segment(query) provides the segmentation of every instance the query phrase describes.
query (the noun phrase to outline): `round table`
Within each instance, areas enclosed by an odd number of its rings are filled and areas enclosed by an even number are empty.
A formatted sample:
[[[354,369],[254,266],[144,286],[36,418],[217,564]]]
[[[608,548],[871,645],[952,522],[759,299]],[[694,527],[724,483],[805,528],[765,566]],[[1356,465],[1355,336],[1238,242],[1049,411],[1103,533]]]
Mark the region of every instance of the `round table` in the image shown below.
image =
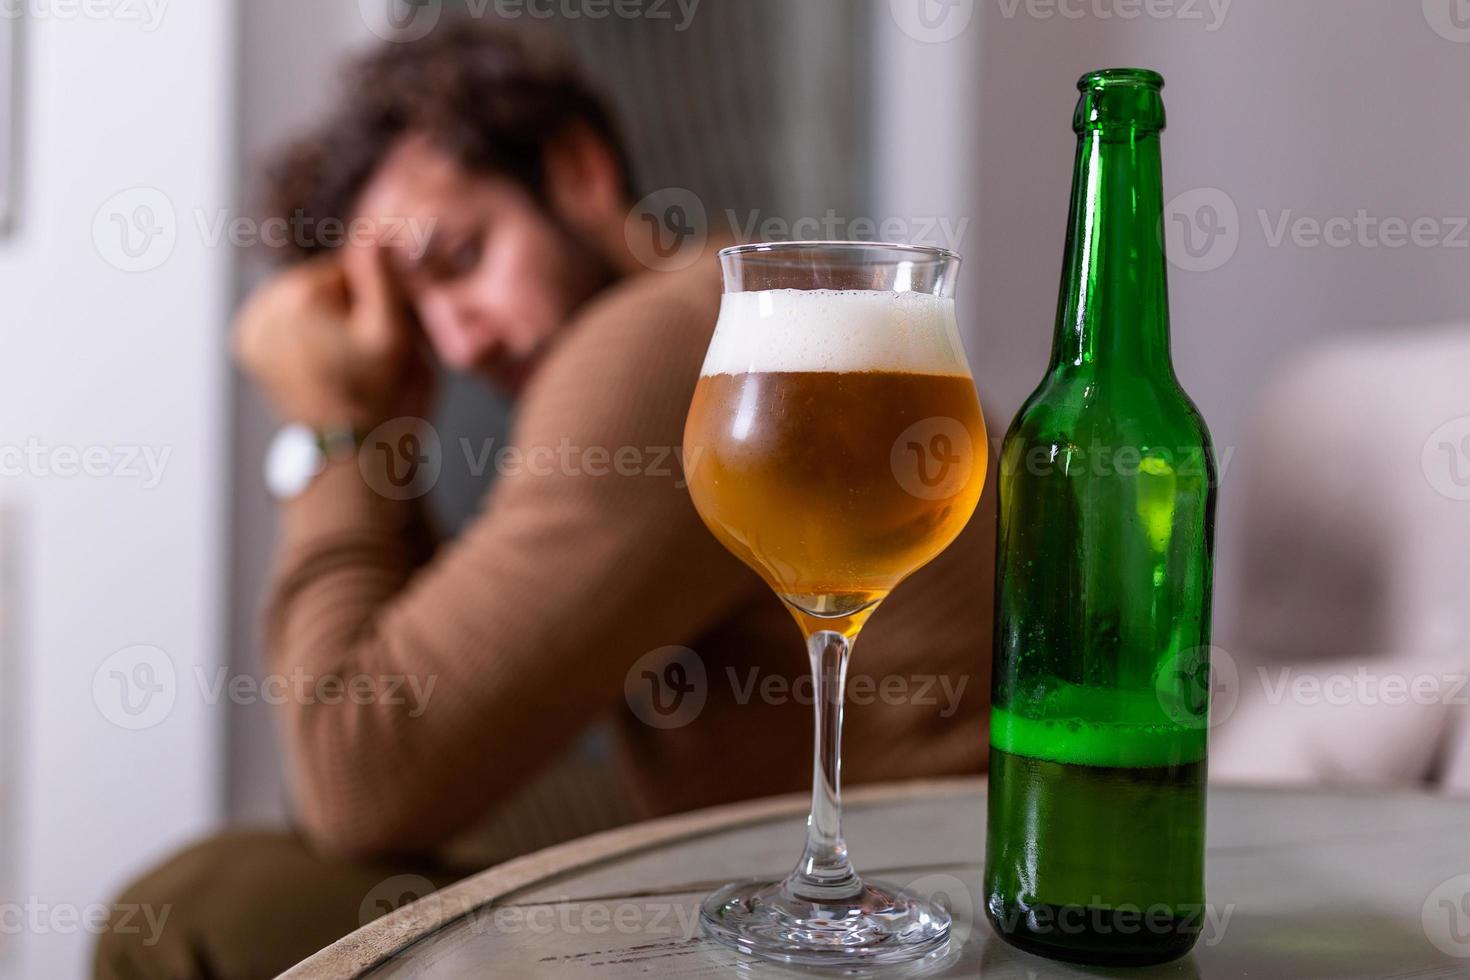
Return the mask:
[[[866,975],[1019,978],[1123,976],[1205,978],[1428,978],[1470,976],[1470,801],[1422,795],[1213,787],[1209,797],[1207,896],[1212,913],[1192,954],[1166,966],[1130,971],[1089,970],[1030,956],[998,940],[985,920],[981,898],[985,813],[985,782],[971,779],[860,788],[847,795],[846,837],[859,872],[948,898],[955,920],[953,941],[943,957],[907,969]],[[812,976],[810,972],[751,961],[700,936],[697,907],[704,894],[730,879],[785,874],[801,847],[807,800],[787,796],[653,821],[575,841],[500,865],[379,919],[287,972],[289,978],[450,978]]]

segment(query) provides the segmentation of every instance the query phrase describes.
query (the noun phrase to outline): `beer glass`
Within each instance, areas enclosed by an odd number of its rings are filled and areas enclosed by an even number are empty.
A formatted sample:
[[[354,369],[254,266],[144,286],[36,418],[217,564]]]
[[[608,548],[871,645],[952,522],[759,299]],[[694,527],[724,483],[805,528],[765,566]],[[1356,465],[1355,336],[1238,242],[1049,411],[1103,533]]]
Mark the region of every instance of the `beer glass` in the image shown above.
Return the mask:
[[[958,334],[952,298],[960,257],[940,248],[859,242],[797,242],[738,246],[719,253],[725,286],[720,313],[683,433],[690,494],[703,520],[724,546],[759,573],[789,609],[806,638],[816,696],[813,795],[805,851],[785,880],[734,883],[714,893],[703,904],[701,920],[707,935],[744,952],[787,963],[871,965],[904,962],[938,950],[949,936],[948,911],[916,895],[858,876],[849,861],[841,826],[840,747],[845,677],[852,645],[865,621],[900,582],[942,552],[963,529],[977,505],[985,473],[987,444],[980,406]]]

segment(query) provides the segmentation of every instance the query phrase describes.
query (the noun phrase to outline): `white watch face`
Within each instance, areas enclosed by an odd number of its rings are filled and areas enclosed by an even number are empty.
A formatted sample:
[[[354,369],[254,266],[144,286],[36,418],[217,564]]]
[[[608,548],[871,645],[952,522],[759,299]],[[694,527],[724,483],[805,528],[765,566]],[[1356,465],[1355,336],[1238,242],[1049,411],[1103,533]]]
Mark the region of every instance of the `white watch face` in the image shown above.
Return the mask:
[[[265,483],[272,494],[280,499],[289,499],[300,494],[324,466],[325,458],[313,429],[303,425],[288,425],[280,430],[273,439],[267,451],[264,464]]]

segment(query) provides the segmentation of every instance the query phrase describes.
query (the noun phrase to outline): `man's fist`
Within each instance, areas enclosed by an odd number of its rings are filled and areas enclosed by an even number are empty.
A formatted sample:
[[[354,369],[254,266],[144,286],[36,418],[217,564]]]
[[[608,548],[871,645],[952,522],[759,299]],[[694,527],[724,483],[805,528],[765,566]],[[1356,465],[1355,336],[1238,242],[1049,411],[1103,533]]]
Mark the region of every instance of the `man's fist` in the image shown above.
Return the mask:
[[[264,284],[250,297],[236,319],[233,334],[235,356],[242,369],[262,388],[284,420],[325,428],[351,426],[365,431],[394,416],[422,415],[429,407],[433,374],[417,332],[386,266],[386,248],[350,244],[336,254],[294,266]]]

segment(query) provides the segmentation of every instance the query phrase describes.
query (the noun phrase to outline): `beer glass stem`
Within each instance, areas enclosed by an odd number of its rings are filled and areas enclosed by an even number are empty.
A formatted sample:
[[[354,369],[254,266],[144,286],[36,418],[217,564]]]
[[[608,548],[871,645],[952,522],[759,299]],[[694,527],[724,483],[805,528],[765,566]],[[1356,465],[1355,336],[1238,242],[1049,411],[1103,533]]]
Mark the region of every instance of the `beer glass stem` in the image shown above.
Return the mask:
[[[787,881],[788,888],[801,898],[819,902],[853,898],[861,892],[862,884],[849,861],[842,830],[840,772],[841,766],[841,737],[846,677],[851,648],[851,640],[839,631],[821,630],[808,635],[808,644],[814,688],[815,727],[812,805],[808,822],[807,842],[801,861]]]

